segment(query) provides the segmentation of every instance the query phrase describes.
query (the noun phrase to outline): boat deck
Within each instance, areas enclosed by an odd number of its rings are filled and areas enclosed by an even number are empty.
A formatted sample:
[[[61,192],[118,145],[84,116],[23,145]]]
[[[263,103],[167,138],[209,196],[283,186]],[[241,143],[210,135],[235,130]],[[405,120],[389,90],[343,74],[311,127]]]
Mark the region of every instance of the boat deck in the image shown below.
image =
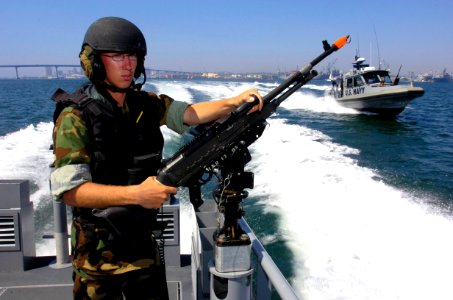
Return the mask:
[[[0,271],[0,300],[13,299],[72,299],[72,281],[71,277],[72,269],[71,267],[57,269],[48,266],[54,261],[54,257],[38,257],[33,260],[30,270],[24,271],[16,271],[6,272]]]
[[[29,270],[24,271],[4,272],[0,270],[0,300],[29,300],[33,299],[40,300],[68,300],[73,299],[72,294],[72,270],[71,266],[57,268],[52,264],[55,260],[55,257],[35,257]],[[183,265],[180,267],[167,267],[167,276],[169,295],[169,299],[193,299],[191,292],[192,291],[191,268],[190,264]],[[190,260],[190,257],[184,257],[184,260]]]

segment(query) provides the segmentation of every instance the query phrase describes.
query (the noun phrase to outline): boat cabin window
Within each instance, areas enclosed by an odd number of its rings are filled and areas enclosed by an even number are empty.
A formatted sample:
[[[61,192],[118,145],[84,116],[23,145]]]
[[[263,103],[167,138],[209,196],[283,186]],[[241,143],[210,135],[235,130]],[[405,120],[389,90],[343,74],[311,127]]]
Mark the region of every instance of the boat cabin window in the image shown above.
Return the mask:
[[[380,83],[380,79],[377,73],[369,73],[367,74],[363,74],[363,76],[365,79],[367,84],[369,84]]]
[[[354,86],[356,87],[364,85],[364,83],[361,77],[362,76],[355,76],[354,79]]]
[[[382,81],[387,84],[393,84],[393,82],[390,77],[389,75],[384,75],[386,76],[381,77]]]
[[[355,76],[351,78],[347,78],[346,82],[346,86],[347,88],[351,88],[360,86],[364,85],[364,82],[361,76]]]
[[[353,86],[353,79],[351,78],[347,78],[346,85],[347,88],[352,88]]]
[[[363,76],[367,84],[383,83],[388,84],[393,84],[393,83],[389,75],[388,71],[384,70],[379,70],[381,71],[371,72],[363,74]]]

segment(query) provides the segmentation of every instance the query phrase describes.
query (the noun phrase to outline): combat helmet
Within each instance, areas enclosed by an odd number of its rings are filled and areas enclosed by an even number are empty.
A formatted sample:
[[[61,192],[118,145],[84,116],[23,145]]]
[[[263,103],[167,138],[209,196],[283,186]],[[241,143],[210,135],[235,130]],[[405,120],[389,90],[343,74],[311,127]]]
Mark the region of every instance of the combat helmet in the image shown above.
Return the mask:
[[[88,78],[92,81],[101,81],[105,79],[105,69],[100,58],[100,53],[105,52],[118,52],[135,53],[137,56],[137,67],[134,74],[135,80],[142,74],[146,77],[144,65],[144,59],[147,53],[146,42],[144,36],[138,27],[131,22],[125,19],[117,17],[105,17],[97,20],[91,24],[86,33],[83,41],[81,51],[79,55],[81,65]]]

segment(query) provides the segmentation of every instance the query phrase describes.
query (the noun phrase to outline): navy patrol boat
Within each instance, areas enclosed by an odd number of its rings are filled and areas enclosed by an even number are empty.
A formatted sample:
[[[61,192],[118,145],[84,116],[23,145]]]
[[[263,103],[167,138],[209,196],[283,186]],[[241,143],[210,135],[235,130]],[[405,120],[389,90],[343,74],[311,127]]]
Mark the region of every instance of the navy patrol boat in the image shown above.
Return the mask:
[[[354,61],[352,70],[342,75],[339,79],[339,83],[337,83],[335,78],[329,78],[332,83],[332,88],[330,93],[341,106],[365,112],[373,113],[385,116],[395,116],[402,112],[409,103],[416,98],[421,96],[425,93],[422,87],[415,87],[412,83],[403,85],[399,83],[399,78],[398,74],[392,81],[389,70],[377,69],[365,63],[365,58],[356,56]]]

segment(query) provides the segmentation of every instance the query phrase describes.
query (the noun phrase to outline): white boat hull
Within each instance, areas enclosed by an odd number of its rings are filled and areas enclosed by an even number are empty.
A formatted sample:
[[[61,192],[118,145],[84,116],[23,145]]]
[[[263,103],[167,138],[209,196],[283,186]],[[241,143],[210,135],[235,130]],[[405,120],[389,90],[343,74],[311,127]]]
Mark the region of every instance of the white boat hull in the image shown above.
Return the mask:
[[[345,107],[367,112],[375,113],[388,116],[394,116],[402,112],[409,103],[412,100],[423,95],[424,91],[423,88],[410,86],[387,86],[383,87],[365,86],[360,88],[350,89],[346,89],[343,96],[338,92],[335,98],[339,104]]]

